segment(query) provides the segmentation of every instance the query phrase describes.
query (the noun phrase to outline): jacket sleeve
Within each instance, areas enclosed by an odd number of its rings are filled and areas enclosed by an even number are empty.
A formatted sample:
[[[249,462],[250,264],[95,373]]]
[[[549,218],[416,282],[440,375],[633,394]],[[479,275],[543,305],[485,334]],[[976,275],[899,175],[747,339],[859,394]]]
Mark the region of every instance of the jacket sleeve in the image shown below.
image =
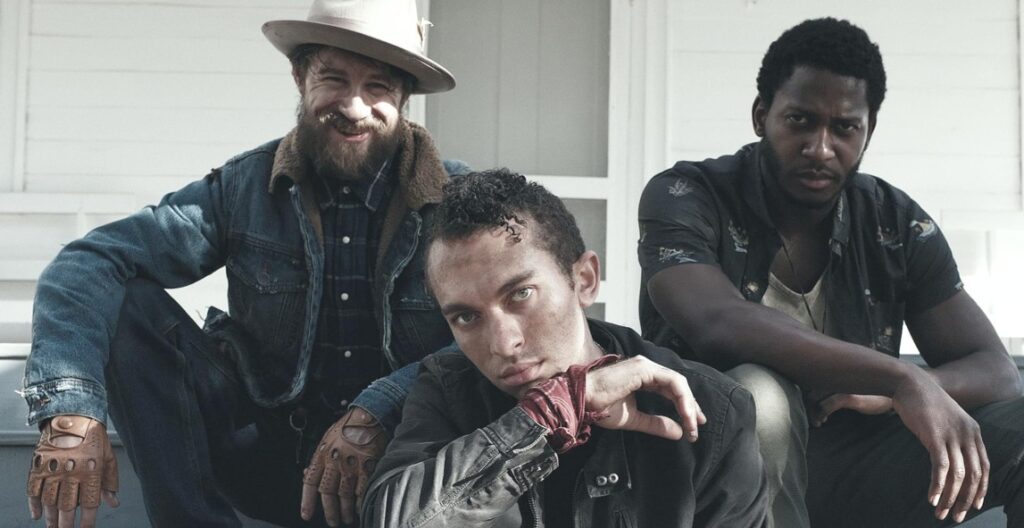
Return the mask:
[[[393,435],[401,417],[402,406],[408,394],[409,389],[415,381],[420,362],[414,362],[396,370],[387,376],[378,379],[373,382],[357,396],[352,405],[363,409],[376,418],[389,434]]]
[[[158,205],[148,207],[124,219],[107,224],[66,245],[43,272],[38,282],[33,308],[31,352],[26,364],[23,394],[29,406],[28,422],[32,424],[55,415],[69,413],[85,415],[106,422],[107,410],[104,371],[124,296],[126,282],[137,277],[151,280],[167,288],[180,287],[194,282],[224,265],[223,243],[231,197],[220,170],[214,170],[210,175],[164,197]]]
[[[693,525],[711,528],[758,528],[767,526],[768,500],[767,481],[755,431],[755,415],[753,398],[744,388],[736,387],[730,393],[730,404],[724,422],[720,444],[707,471],[705,482],[697,489],[696,510]]]
[[[426,369],[422,369],[406,403],[401,423],[368,489],[362,517],[364,526],[381,527],[459,527],[486,526],[509,509],[517,507],[519,497],[548,476],[557,465],[557,457],[545,439],[546,429],[536,423],[516,406],[493,422],[468,434],[461,434],[446,412],[448,406],[437,378]]]

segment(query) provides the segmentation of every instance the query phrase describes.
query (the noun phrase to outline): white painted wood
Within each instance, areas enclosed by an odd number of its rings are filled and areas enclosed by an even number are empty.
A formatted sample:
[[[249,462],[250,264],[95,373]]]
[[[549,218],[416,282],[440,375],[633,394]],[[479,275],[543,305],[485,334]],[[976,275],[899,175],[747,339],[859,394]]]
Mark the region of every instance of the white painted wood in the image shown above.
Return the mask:
[[[260,29],[264,22],[277,19],[306,19],[309,2],[296,2],[291,9],[279,7],[220,7],[201,5],[181,5],[159,2],[128,4],[115,2],[86,4],[77,2],[51,3],[33,2],[32,18],[32,35],[73,36],[135,37],[140,39],[170,37],[179,38],[211,38],[266,41]]]
[[[30,348],[30,343],[0,343],[0,358],[7,359],[20,359],[27,358]]]
[[[18,191],[24,189],[25,109],[28,60],[29,0],[10,0],[0,5],[0,155],[0,191]]]
[[[255,147],[271,138],[266,137],[247,143],[221,143],[217,144],[152,142],[34,141],[28,146],[26,169],[32,180],[39,180],[50,174],[54,174],[152,176],[191,174],[196,178],[208,173],[211,167],[218,166],[231,157]]]
[[[29,142],[66,141],[115,142],[127,147],[138,142],[175,143],[189,143],[207,145],[245,145],[250,148],[281,135],[295,125],[295,117],[293,111],[282,108],[270,110],[249,109],[153,108],[65,108],[45,107],[33,109],[27,132]]]
[[[237,109],[278,110],[292,113],[298,102],[298,93],[289,74],[232,73],[201,75],[185,73],[135,72],[59,72],[42,71],[33,73],[29,96],[31,109],[40,108],[96,107]],[[75,90],[68,90],[68,86],[74,86]]]
[[[1020,163],[1018,170],[1020,180],[1021,192],[1020,206],[1024,210],[1024,18],[1022,6],[1024,6],[1024,1],[1017,0],[1016,4],[1017,10],[1017,23],[1018,21],[1017,33],[1018,41],[1017,51],[1018,93],[1019,97],[1018,104],[1018,115],[1021,124],[1019,133]]]
[[[87,36],[59,36],[43,34],[33,35],[30,64],[33,71],[88,72],[117,72],[236,73],[262,73],[290,77],[290,64],[286,57],[278,51],[265,39],[225,39],[210,35],[202,37],[164,37],[140,38],[136,36],[113,37],[105,35]]]
[[[133,194],[95,194],[73,193],[0,193],[0,213],[34,213],[39,214],[84,213],[128,214],[137,209]]]
[[[1012,211],[973,210],[952,210],[943,212],[943,223],[950,228],[978,231],[996,230],[1003,231],[1024,231],[1024,212],[1018,210]]]

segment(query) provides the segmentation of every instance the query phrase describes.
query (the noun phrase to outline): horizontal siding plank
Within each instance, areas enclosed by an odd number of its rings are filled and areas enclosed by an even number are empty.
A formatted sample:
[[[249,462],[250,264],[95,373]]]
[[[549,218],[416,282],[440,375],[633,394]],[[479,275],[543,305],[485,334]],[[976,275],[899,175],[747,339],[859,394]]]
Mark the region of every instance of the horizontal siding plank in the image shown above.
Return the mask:
[[[910,54],[958,55],[1015,54],[1017,18],[975,20],[951,18],[916,20],[911,24],[894,24],[892,20],[882,17],[873,20],[862,17],[849,17],[867,31],[872,40],[878,43],[884,56],[891,53]],[[680,18],[671,27],[670,36],[671,50],[712,52],[719,51],[764,53],[770,44],[784,31],[804,19],[827,14],[827,9],[791,15],[773,14],[762,17],[709,19],[705,18]]]
[[[94,4],[74,3],[52,4],[35,2],[32,6],[30,35],[69,36],[135,37],[144,39],[166,37],[175,37],[179,38],[216,36],[221,38],[257,40],[265,40],[260,28],[264,22],[277,19],[304,19],[308,8],[304,5],[292,9],[249,7],[243,9],[194,5],[182,6],[159,3],[115,4]]]
[[[674,0],[669,3],[670,21],[674,24],[683,19],[695,19],[710,20],[726,18],[746,18],[759,19],[769,16],[781,16],[789,13],[795,24],[800,20],[822,16],[830,16],[860,19],[891,19],[895,17],[914,17],[912,23],[919,23],[936,18],[949,18],[955,20],[1004,20],[1015,19],[1017,12],[1017,2],[1013,0],[984,0],[977,2],[964,2],[960,0],[901,0],[897,5],[889,0],[811,0]]]
[[[78,142],[62,141],[34,141],[27,144],[26,161],[27,181],[46,174],[92,175],[163,176],[178,174],[194,174],[200,176],[207,174],[210,168],[219,166],[229,158],[255,146],[250,144],[196,144],[141,142],[135,143],[82,141]],[[105,187],[99,187],[105,190],[116,190]]]
[[[137,38],[36,36],[31,39],[29,66],[32,72],[43,71],[130,71],[230,73],[270,73],[288,76],[290,71],[289,61],[267,42],[210,38]]]
[[[97,142],[117,141],[125,143],[124,148],[139,142],[221,144],[233,145],[246,144],[250,149],[268,140],[282,135],[295,125],[294,111],[282,109],[274,110],[240,109],[213,110],[201,109],[117,108],[106,109],[94,108],[40,108],[32,111],[27,128],[28,141],[77,141],[83,138]]]
[[[88,107],[117,108],[197,108],[220,109],[281,109],[292,110],[298,102],[298,92],[290,76],[286,74],[209,74],[130,72],[34,72],[30,79],[28,95],[29,113],[37,108],[65,108]]]

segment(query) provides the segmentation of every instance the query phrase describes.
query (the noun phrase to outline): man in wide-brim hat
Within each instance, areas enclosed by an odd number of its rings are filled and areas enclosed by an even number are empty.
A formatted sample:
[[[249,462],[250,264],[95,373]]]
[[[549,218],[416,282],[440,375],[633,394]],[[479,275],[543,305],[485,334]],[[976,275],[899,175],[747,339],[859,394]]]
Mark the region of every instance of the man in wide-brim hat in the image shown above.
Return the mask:
[[[455,86],[454,76],[423,53],[426,22],[418,19],[414,0],[316,0],[306,21],[281,20],[265,23],[263,33],[290,61],[300,100],[297,126],[284,137],[232,158],[223,166],[138,213],[102,227],[67,245],[41,276],[35,303],[33,342],[23,393],[29,405],[29,422],[42,428],[29,476],[28,493],[32,517],[67,526],[81,506],[82,526],[93,526],[101,498],[116,506],[117,469],[106,432],[108,408],[139,477],[151,523],[158,526],[238,526],[235,510],[282,525],[355,523],[362,492],[400,416],[402,402],[415,374],[414,361],[451,342],[452,335],[423,284],[423,235],[448,176],[468,169],[458,162],[442,162],[427,131],[401,117],[410,94],[443,92]],[[196,281],[223,266],[227,268],[229,313],[212,307],[201,330],[164,290]]]

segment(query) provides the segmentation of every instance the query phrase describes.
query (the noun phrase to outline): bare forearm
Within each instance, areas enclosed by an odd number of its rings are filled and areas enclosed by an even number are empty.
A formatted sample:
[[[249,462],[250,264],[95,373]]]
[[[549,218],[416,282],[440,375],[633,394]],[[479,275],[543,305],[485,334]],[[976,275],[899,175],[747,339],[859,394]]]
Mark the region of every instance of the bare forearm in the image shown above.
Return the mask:
[[[1022,382],[1017,368],[1013,361],[1001,348],[997,349],[984,349],[947,363],[928,371],[942,388],[963,407],[969,410],[990,403],[1013,398],[1022,395]]]
[[[915,368],[897,359],[869,348],[831,338],[803,326],[781,312],[745,301],[740,301],[708,314],[701,326],[700,337],[690,342],[701,359],[716,364],[756,363],[768,366],[793,380],[805,389],[864,394],[875,394],[891,396],[898,386],[908,378],[920,374]]]

